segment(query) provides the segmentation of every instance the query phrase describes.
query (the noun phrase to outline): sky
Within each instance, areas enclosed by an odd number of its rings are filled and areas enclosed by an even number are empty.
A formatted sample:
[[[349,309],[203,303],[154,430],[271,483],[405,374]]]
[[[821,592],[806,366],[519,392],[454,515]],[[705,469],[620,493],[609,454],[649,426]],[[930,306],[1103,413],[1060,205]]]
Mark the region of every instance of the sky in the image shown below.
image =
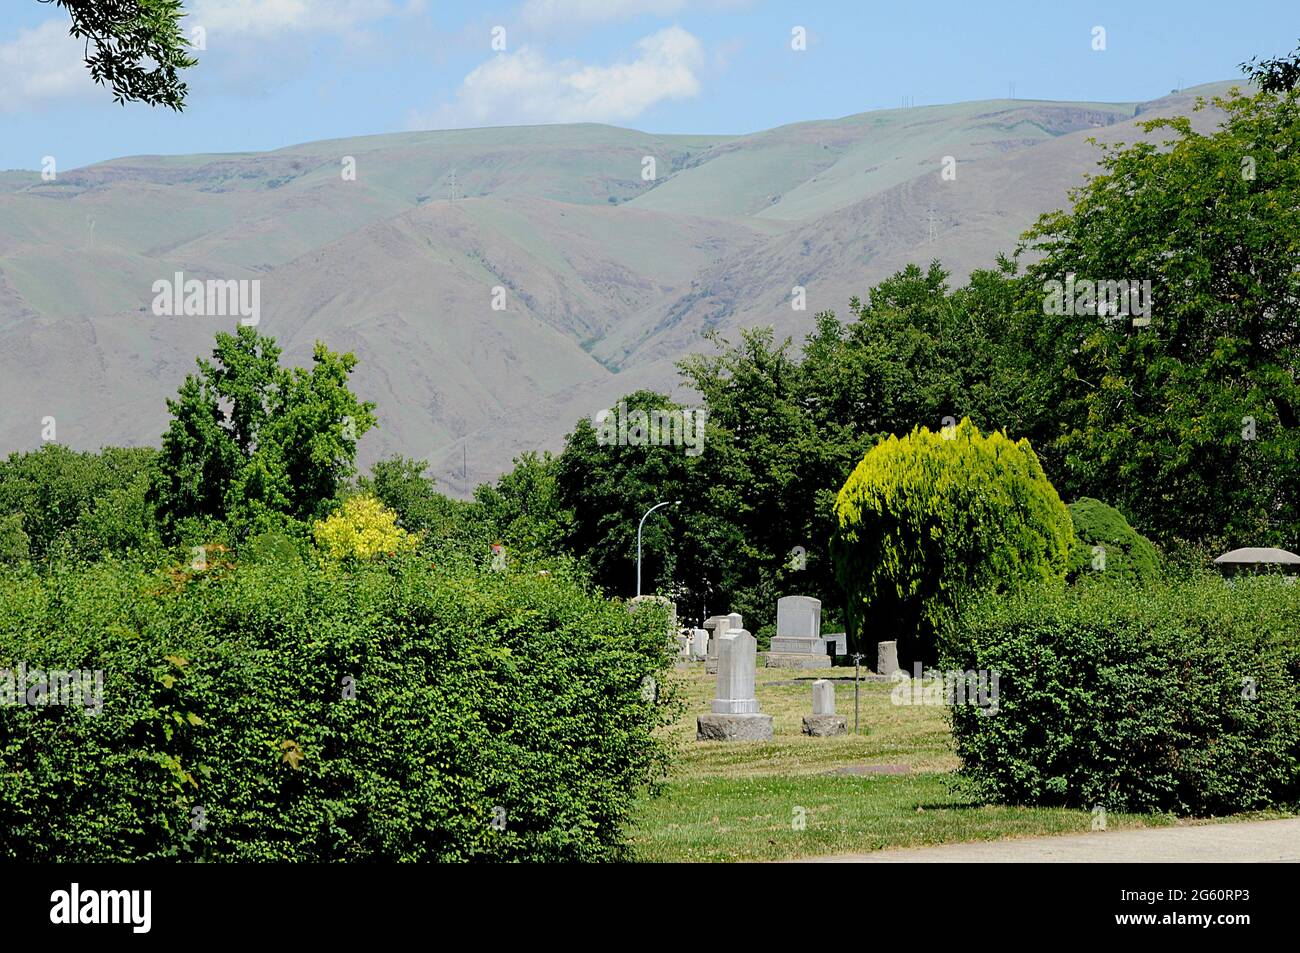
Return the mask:
[[[757,0],[521,0],[509,3],[420,0],[185,0],[187,33],[201,28],[200,65],[187,72],[188,106],[182,114],[138,104],[118,106],[82,65],[82,43],[67,37],[67,12],[43,0],[4,0],[0,12],[0,169],[37,169],[48,154],[65,170],[125,155],[262,151],[314,140],[410,130],[562,122],[602,122],[660,133],[743,134],[803,120],[833,118],[880,108],[1006,98],[1032,99],[1116,102],[1151,100],[1176,88],[1240,77],[1239,63],[1252,57],[1288,54],[1300,41],[1300,5],[1293,0],[1223,3],[1219,0],[1022,0],[911,0],[786,3]]]

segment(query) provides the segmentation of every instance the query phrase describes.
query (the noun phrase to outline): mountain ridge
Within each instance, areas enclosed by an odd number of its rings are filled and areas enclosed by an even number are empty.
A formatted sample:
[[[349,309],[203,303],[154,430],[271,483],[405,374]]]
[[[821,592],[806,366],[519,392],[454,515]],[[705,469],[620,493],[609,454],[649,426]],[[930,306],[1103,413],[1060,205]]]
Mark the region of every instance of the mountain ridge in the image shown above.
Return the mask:
[[[501,473],[521,449],[557,448],[572,424],[639,386],[684,393],[674,371],[676,360],[702,345],[701,332],[767,324],[799,341],[820,309],[843,310],[850,297],[911,261],[941,260],[957,280],[993,262],[1039,214],[1061,206],[1101,155],[1086,139],[1156,115],[1186,113],[1195,96],[1228,89],[1225,82],[1146,102],[1112,104],[998,100],[861,113],[835,120],[813,120],[741,136],[664,136],[599,124],[394,133],[302,143],[267,152],[212,156],[122,157],[40,181],[38,173],[0,175],[0,452],[38,446],[44,416],[56,417],[59,440],[80,449],[156,443],[166,421],[165,400],[235,318],[159,318],[149,312],[152,282],[173,276],[262,281],[262,330],[278,338],[290,360],[307,361],[315,339],[358,354],[355,389],[380,405],[381,428],[361,441],[362,465],[395,452],[428,459],[445,489],[461,495]],[[806,288],[807,310],[791,310],[794,286]],[[956,179],[940,177],[945,155],[955,159]],[[656,159],[654,181],[641,178],[646,156]],[[1208,109],[1194,120],[1199,129],[1213,124]],[[492,309],[496,288],[503,291],[505,310]]]

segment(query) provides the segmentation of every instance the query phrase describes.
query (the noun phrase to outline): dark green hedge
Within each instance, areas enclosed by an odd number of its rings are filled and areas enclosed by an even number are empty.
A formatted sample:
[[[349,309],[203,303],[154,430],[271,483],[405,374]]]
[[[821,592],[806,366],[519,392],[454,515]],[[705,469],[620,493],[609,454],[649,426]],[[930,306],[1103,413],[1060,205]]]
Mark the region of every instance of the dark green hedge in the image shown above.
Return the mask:
[[[652,736],[672,703],[647,701],[642,681],[659,677],[670,661],[662,627],[649,612],[632,616],[563,575],[516,571],[452,577],[412,558],[345,571],[276,560],[151,576],[111,564],[0,576],[0,667],[99,668],[107,673],[102,715],[54,707],[0,707],[0,858],[81,861],[170,858],[225,860],[603,860],[622,856],[625,824],[637,792],[661,774],[665,752]],[[355,698],[345,699],[345,679],[354,679]]]
[[[1219,578],[1206,577],[1145,589],[1088,579],[1068,588],[1039,588],[1008,597],[988,598],[970,607],[945,637],[945,668],[999,673],[998,713],[982,716],[975,707],[952,707],[953,732],[964,775],[982,796],[1000,802],[1215,815],[1300,801],[1300,588],[1273,579],[1245,580],[1229,585]]]

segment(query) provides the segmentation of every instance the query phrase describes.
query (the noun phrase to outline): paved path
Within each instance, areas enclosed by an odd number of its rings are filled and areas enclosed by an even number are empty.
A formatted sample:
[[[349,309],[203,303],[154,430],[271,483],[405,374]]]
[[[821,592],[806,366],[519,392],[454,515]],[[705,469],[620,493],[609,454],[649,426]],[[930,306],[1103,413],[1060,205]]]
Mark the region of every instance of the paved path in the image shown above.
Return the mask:
[[[1300,862],[1300,819],[1224,823],[1160,828],[1118,830],[1080,834],[1013,839],[807,858],[802,862],[857,863],[1065,863],[1082,862],[1124,863],[1143,862]]]

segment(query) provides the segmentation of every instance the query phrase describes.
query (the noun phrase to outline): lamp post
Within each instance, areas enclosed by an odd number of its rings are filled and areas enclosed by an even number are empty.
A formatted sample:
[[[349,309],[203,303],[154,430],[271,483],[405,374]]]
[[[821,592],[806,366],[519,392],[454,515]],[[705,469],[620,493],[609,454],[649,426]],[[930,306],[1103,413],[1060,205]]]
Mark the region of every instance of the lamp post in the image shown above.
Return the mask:
[[[642,530],[646,519],[651,513],[660,508],[669,505],[680,505],[681,501],[678,500],[674,501],[665,501],[655,505],[645,512],[641,519],[638,527],[637,544],[637,588],[636,593],[638,597],[641,595],[641,585],[642,575],[641,571],[642,563]]]

